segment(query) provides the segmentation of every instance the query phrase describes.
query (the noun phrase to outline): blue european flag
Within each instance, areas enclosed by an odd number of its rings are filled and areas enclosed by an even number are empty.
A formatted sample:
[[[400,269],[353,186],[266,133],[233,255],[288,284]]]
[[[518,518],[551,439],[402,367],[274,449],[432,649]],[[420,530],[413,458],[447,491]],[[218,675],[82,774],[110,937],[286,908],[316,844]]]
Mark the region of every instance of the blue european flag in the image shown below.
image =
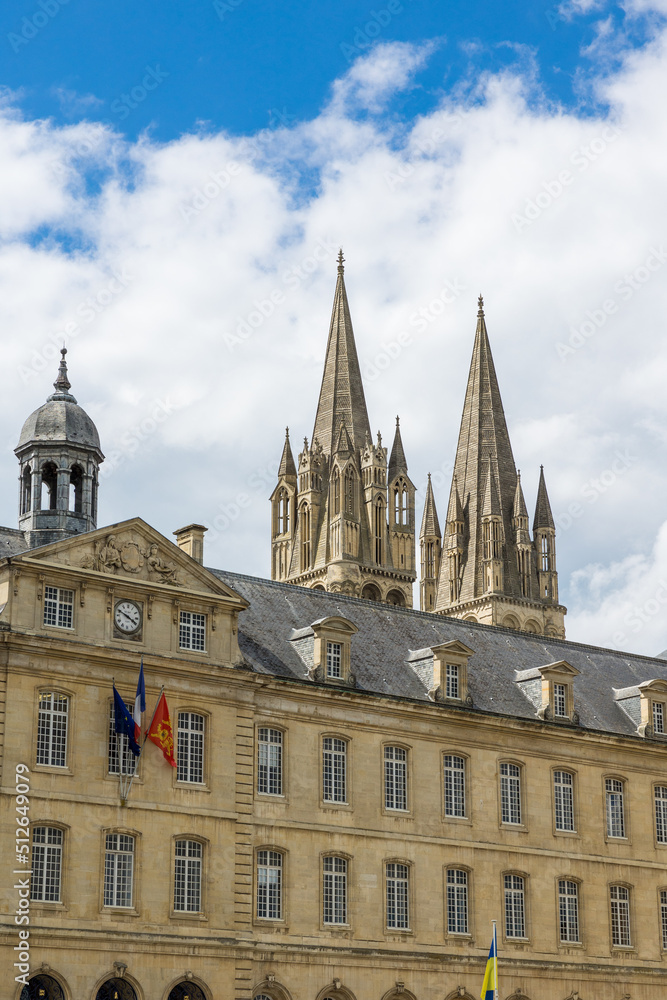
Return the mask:
[[[135,723],[133,718],[116,689],[114,683],[113,690],[114,698],[115,732],[119,735],[125,735],[128,739],[128,745],[130,749],[135,756],[139,756],[140,752],[140,748],[135,738]]]

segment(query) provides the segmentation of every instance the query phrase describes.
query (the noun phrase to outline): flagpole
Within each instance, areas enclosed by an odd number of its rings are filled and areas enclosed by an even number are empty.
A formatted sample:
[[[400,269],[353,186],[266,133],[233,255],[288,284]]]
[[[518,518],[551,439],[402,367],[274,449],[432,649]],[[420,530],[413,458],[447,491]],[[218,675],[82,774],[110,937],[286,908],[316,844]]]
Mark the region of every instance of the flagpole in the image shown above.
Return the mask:
[[[499,1000],[498,966],[497,934],[496,920],[492,920],[493,929],[494,951],[494,975],[495,983],[494,1000]]]
[[[140,747],[140,752],[135,759],[135,769],[130,778],[129,784],[127,788],[126,799],[131,789],[138,765],[140,757],[147,740],[147,736],[145,735]],[[164,685],[163,685],[158,696],[152,716],[151,721],[146,731],[146,733],[150,731],[160,700],[164,691]]]

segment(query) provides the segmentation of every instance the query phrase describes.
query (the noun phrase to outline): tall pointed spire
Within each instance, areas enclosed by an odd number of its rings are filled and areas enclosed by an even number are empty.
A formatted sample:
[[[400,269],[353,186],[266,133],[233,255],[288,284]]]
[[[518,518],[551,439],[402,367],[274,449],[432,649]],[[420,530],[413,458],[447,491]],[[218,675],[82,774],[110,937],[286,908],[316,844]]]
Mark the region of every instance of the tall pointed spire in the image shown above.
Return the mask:
[[[522,517],[526,519],[526,524],[528,521],[528,515],[521,483],[521,476],[520,471],[517,474],[517,481],[513,509],[513,518],[517,519]]]
[[[477,324],[454,468],[467,525],[467,556],[463,563],[459,601],[473,600],[485,591],[482,570],[483,550],[483,536],[481,520],[485,503],[494,505],[494,513],[502,516],[505,538],[511,538],[511,522],[516,486],[516,469],[487,331],[482,295],[478,299]],[[448,607],[450,591],[447,560],[442,560],[437,610]],[[508,593],[520,593],[518,574],[514,562],[510,561],[504,578]]]
[[[312,440],[318,438],[325,455],[330,456],[334,450],[341,423],[346,424],[355,451],[360,450],[364,444],[366,433],[371,433],[344,279],[344,259],[341,249],[338,259],[338,272],[322,381]]]
[[[540,528],[546,528],[555,529],[555,525],[548,496],[545,480],[543,466],[540,466],[540,474],[533,528],[533,532]]]
[[[431,475],[429,472],[425,502],[420,533],[420,537],[433,536],[440,538],[442,534],[440,528],[431,479]]]
[[[284,446],[278,472],[278,477],[296,477],[296,469],[289,439],[289,429],[287,426]]]
[[[388,467],[388,477],[390,482],[397,478],[399,475],[407,473],[408,468],[401,437],[399,416],[396,416],[396,430]]]

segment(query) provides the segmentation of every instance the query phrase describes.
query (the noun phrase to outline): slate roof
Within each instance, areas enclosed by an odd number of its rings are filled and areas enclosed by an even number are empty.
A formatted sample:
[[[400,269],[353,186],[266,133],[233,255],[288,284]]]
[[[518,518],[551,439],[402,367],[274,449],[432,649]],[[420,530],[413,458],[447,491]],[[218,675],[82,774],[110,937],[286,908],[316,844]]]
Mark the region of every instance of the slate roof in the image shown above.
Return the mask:
[[[299,630],[328,615],[341,615],[357,625],[359,632],[351,638],[351,665],[359,691],[418,701],[427,701],[427,689],[407,660],[411,652],[456,639],[475,650],[469,661],[468,684],[475,710],[536,721],[536,709],[516,683],[516,673],[564,660],[581,671],[574,681],[574,700],[582,728],[615,734],[636,736],[635,724],[615,700],[615,689],[630,687],[655,678],[667,679],[667,660],[623,652],[481,624],[267,580],[211,569],[212,573],[251,603],[239,616],[239,644],[244,657],[256,672],[306,682],[306,666],[289,637],[293,629]]]
[[[28,550],[29,546],[26,542],[24,532],[20,530],[6,527],[0,527],[0,559],[19,554]]]

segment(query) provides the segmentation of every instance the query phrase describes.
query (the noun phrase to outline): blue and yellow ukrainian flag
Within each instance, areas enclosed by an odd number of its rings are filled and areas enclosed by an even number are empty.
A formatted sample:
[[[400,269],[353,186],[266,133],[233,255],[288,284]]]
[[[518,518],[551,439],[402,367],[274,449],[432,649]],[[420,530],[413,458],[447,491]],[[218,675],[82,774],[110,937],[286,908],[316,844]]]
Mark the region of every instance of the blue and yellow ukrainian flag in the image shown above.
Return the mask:
[[[481,992],[481,1000],[494,1000],[498,988],[497,969],[497,951],[496,928],[494,923],[494,930]]]

